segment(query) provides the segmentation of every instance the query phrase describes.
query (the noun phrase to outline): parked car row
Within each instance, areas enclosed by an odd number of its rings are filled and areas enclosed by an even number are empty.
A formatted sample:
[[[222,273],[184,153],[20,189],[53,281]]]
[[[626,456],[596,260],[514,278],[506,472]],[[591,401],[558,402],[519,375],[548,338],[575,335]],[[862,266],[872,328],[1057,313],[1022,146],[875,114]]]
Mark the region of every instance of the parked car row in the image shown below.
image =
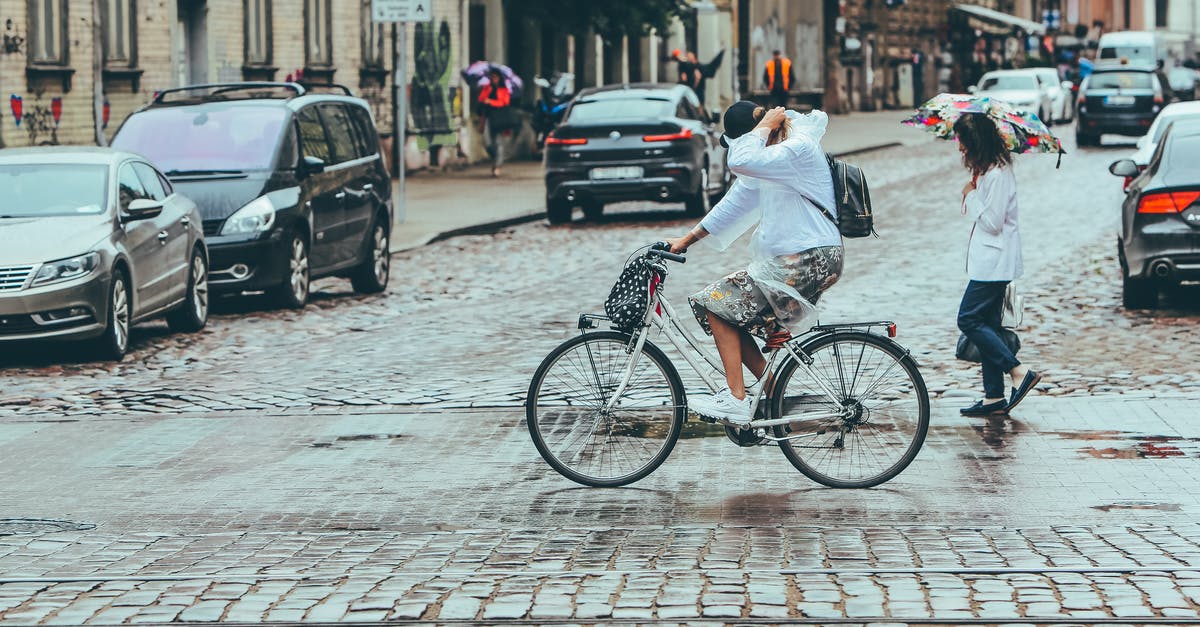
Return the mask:
[[[1027,68],[1023,69],[991,71],[982,76],[978,84],[968,88],[971,93],[996,99],[1010,104],[1017,108],[1036,114],[1047,126],[1071,121],[1075,114],[1073,99],[1073,84],[1069,81],[1061,80],[1055,68]]]
[[[266,291],[284,307],[304,307],[313,278],[347,276],[358,292],[383,292],[389,279],[389,239],[393,213],[390,184],[377,143],[377,132],[367,103],[348,94],[317,94],[295,83],[237,83],[195,86],[159,92],[151,103],[131,115],[118,130],[110,148],[47,148],[0,150],[0,178],[7,193],[0,198],[0,342],[48,339],[93,341],[105,356],[118,359],[126,354],[130,325],[163,314],[174,331],[195,331],[206,325],[210,294]]]

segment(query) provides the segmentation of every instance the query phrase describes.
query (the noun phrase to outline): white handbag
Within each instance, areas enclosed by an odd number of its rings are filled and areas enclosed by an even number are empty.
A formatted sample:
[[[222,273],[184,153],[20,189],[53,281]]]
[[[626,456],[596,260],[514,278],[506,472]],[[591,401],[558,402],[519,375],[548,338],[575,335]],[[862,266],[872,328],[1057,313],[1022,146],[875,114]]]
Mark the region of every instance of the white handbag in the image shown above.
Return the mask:
[[[1010,282],[1007,287],[1003,302],[1002,310],[1001,327],[1008,329],[1016,329],[1021,325],[1023,318],[1023,296],[1020,295],[1013,282]]]

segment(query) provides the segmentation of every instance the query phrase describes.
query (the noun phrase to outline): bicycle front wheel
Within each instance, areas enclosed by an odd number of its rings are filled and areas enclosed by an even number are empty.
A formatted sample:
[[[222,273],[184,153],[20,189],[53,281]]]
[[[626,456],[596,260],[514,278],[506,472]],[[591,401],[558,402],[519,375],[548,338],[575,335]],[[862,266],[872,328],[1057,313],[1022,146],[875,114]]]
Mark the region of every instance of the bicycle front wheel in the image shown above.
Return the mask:
[[[686,414],[683,386],[674,367],[660,349],[648,342],[630,366],[635,356],[627,351],[631,340],[628,334],[606,331],[581,335],[561,344],[545,358],[533,377],[526,401],[527,424],[534,443],[544,460],[563,476],[584,485],[599,487],[614,487],[632,483],[646,476],[665,461],[679,437]],[[609,402],[628,373],[628,383],[610,410]]]
[[[925,384],[912,357],[894,342],[868,332],[850,331],[818,336],[802,348],[813,360],[808,368],[792,359],[780,369],[772,399],[772,419],[791,418],[792,422],[774,427],[776,437],[787,438],[779,445],[790,462],[809,479],[833,488],[864,488],[878,485],[895,477],[914,460],[926,437],[929,421],[929,401]]]

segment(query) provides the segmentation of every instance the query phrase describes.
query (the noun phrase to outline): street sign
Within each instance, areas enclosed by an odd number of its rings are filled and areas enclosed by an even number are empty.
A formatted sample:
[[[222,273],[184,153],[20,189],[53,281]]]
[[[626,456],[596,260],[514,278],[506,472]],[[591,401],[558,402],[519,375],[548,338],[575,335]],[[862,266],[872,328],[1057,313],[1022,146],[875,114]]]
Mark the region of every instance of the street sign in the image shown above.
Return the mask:
[[[432,22],[432,8],[433,0],[372,0],[372,18],[374,22]]]

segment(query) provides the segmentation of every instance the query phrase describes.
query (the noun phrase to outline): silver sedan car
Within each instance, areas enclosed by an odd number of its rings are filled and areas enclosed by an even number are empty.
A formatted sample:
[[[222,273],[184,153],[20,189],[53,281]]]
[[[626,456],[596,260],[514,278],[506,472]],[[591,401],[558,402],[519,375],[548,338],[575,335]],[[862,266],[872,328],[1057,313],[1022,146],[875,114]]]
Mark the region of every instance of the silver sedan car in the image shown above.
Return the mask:
[[[190,332],[202,329],[208,318],[208,260],[199,211],[191,200],[173,190],[169,181],[142,157],[105,148],[56,148],[0,149],[0,344],[31,340],[90,340],[104,357],[121,360],[128,348],[131,325],[164,314],[172,330]]]

